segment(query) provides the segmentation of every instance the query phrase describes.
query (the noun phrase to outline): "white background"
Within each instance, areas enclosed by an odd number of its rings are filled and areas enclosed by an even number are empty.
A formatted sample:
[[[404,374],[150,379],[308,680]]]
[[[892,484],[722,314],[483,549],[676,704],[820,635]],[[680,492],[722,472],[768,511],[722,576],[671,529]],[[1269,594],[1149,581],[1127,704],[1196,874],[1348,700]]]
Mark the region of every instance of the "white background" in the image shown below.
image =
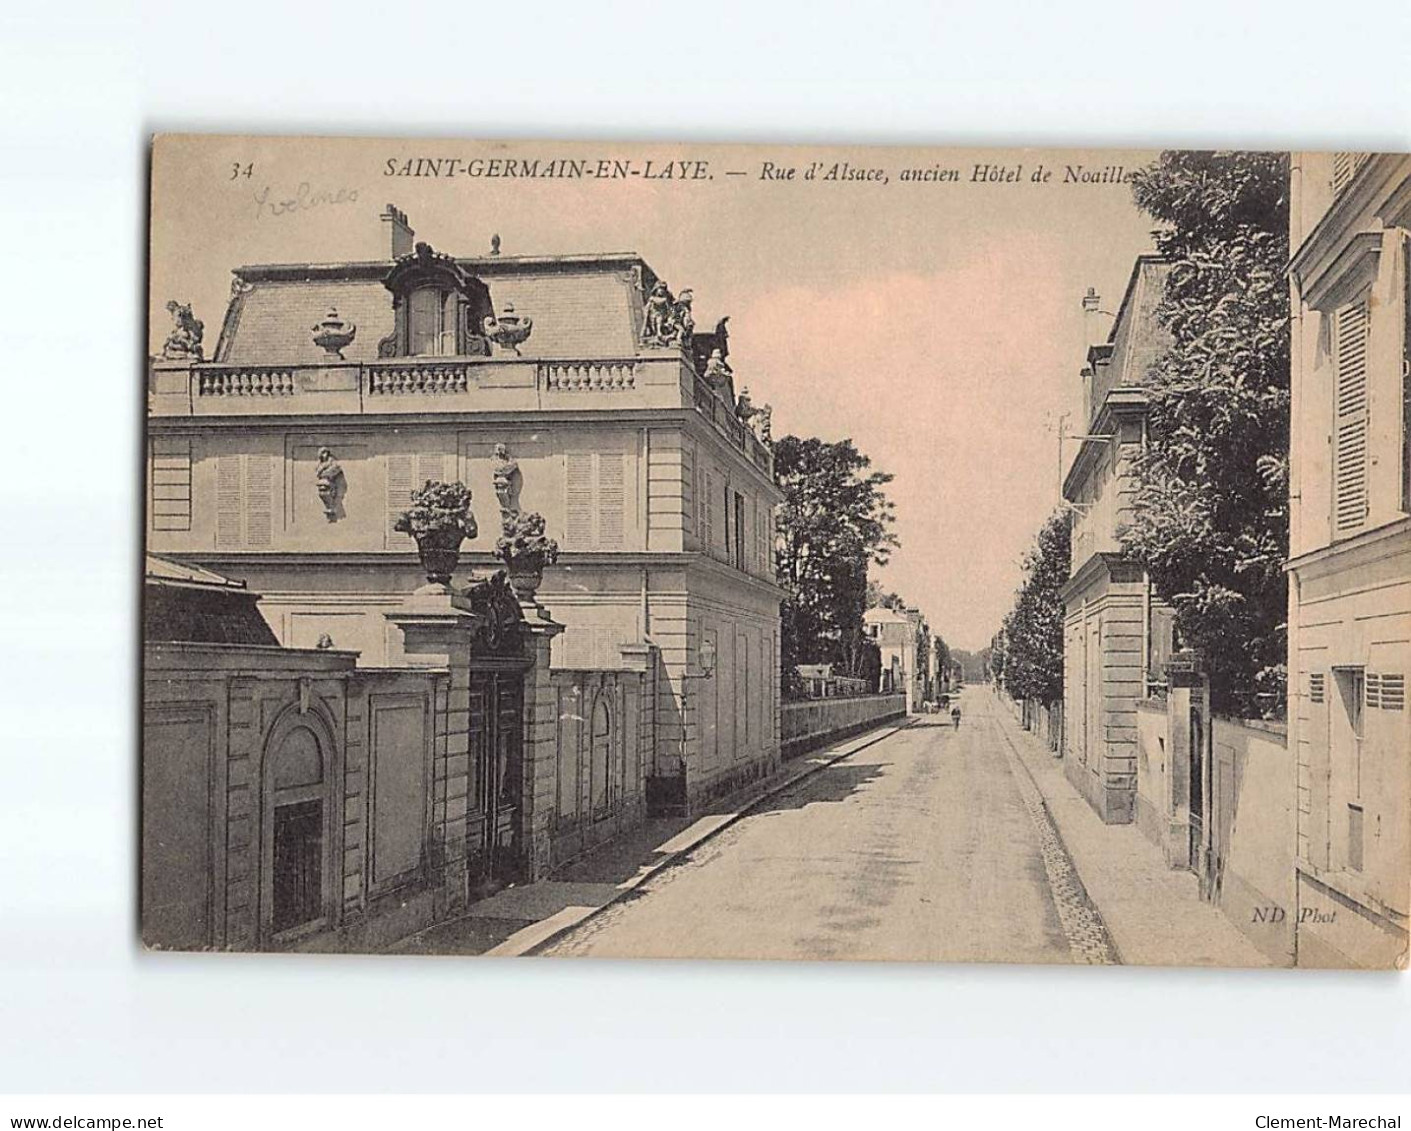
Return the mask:
[[[0,407],[0,1091],[626,1089],[1403,1090],[1411,1077],[1411,982],[1405,976],[922,966],[572,963],[249,956],[142,956],[135,942],[137,595],[146,136],[157,129],[769,141],[1411,148],[1411,6],[1400,0],[1343,5],[1279,2],[889,4],[577,3],[569,5],[262,2],[96,4],[5,4],[0,32]]]

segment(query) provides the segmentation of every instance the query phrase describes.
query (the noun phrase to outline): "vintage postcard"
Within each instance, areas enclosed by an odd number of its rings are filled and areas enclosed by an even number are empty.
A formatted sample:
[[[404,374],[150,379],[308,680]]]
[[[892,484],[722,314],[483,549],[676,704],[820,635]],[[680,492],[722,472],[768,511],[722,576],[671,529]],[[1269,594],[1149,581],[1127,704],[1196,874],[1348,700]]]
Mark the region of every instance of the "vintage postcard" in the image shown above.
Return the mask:
[[[979,150],[164,135],[152,144],[141,777],[141,938],[149,948],[430,954],[1391,968],[1406,962],[1411,851],[1411,156],[1341,152]]]

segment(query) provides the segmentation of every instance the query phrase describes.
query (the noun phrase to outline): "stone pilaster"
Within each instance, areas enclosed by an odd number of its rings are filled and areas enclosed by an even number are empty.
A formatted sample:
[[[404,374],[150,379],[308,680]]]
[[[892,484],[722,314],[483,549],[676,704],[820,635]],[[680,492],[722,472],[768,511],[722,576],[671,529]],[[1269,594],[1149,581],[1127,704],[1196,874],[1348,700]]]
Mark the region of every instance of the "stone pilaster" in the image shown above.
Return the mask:
[[[551,866],[551,838],[555,801],[555,780],[557,772],[558,740],[557,700],[550,676],[550,651],[552,639],[564,630],[564,626],[553,621],[545,608],[530,598],[521,602],[527,651],[533,662],[524,677],[524,729],[522,759],[523,782],[521,831],[526,879],[533,881],[545,878]]]
[[[473,635],[484,619],[464,607],[447,587],[431,584],[415,591],[397,611],[385,615],[403,631],[405,660],[409,667],[447,668],[449,675],[446,694],[437,693],[434,725],[432,831],[427,850],[428,877],[434,893],[434,914],[439,919],[460,909],[468,902],[466,814],[470,778],[469,755],[469,686]]]
[[[1200,789],[1205,813],[1209,812],[1208,768],[1209,736],[1208,681],[1201,671],[1197,658],[1192,653],[1180,653],[1166,668],[1168,691],[1167,695],[1169,764],[1168,832],[1164,849],[1168,866],[1204,873],[1204,844],[1192,844],[1192,785]],[[1193,772],[1200,775],[1200,782],[1193,781]]]

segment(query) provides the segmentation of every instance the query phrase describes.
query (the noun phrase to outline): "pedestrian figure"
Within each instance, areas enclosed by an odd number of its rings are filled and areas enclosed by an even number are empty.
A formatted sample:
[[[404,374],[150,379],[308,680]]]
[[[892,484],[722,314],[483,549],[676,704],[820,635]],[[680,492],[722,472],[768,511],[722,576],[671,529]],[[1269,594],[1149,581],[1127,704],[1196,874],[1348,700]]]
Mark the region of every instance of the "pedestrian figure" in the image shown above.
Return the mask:
[[[959,728],[961,716],[961,709],[958,704],[951,709],[951,716],[954,728]]]

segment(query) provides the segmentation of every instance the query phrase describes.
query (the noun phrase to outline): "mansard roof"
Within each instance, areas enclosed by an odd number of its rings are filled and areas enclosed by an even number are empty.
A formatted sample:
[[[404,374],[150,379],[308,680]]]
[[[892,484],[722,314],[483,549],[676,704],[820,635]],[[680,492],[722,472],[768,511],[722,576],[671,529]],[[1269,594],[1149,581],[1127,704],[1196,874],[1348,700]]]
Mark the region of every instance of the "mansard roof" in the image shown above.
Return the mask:
[[[213,361],[245,365],[315,364],[327,355],[313,342],[312,327],[334,307],[342,319],[357,324],[357,335],[342,355],[350,362],[372,361],[378,357],[378,342],[394,330],[393,298],[384,284],[398,262],[390,260],[335,263],[256,264],[237,268],[229,306]],[[454,258],[455,267],[486,286],[495,312],[512,303],[518,315],[533,318],[534,332],[520,350],[526,357],[592,359],[630,357],[636,352],[640,300],[633,277],[638,273],[648,289],[656,276],[634,252],[588,255]]]

